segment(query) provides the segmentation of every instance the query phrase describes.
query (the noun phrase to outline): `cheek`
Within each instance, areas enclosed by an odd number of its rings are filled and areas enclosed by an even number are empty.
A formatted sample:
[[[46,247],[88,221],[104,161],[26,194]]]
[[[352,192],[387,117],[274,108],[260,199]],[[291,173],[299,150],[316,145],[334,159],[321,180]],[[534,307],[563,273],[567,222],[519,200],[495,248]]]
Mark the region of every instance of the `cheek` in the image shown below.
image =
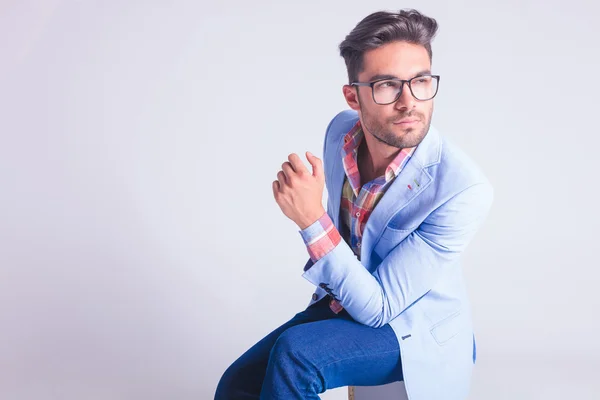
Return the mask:
[[[397,119],[398,115],[398,111],[395,110],[393,106],[378,106],[373,115],[375,115],[379,121],[383,122],[381,123],[391,122]]]
[[[433,102],[432,102],[428,104],[424,108],[422,113],[424,114],[426,118],[428,118],[432,115],[433,107]]]
[[[371,104],[367,105],[363,105],[363,114],[366,118],[366,119],[375,123],[376,123],[381,120],[381,110],[378,109],[377,105]]]

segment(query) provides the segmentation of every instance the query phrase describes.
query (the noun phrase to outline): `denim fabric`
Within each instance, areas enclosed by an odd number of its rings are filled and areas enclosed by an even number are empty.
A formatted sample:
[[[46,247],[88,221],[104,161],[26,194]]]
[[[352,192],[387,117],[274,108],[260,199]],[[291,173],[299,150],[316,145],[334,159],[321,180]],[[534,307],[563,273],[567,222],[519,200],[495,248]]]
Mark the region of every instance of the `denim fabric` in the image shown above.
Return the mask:
[[[269,399],[319,399],[318,394],[332,388],[351,385],[358,386],[375,386],[403,380],[399,346],[395,333],[389,325],[378,328],[372,328],[354,321],[345,310],[336,315],[328,306],[329,297],[327,296],[297,314],[289,321],[273,331],[253,346],[241,356],[225,371],[218,384],[215,395],[215,400]]]

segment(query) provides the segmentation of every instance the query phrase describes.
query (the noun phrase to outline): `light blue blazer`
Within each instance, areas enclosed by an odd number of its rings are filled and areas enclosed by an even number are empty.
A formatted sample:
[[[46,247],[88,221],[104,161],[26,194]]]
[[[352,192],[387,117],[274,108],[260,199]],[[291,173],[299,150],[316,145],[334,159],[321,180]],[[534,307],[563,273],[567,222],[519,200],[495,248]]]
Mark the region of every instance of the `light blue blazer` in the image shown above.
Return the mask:
[[[486,217],[493,201],[493,188],[484,175],[471,159],[439,134],[433,126],[374,209],[364,228],[359,261],[345,240],[314,264],[309,258],[302,276],[318,287],[309,305],[321,299],[326,293],[318,284],[325,283],[351,316],[360,323],[377,328],[390,324],[396,334],[400,347],[405,387],[409,400],[464,400],[468,395],[476,351],[470,307],[460,261],[461,255]],[[328,196],[327,211],[336,226],[340,230],[340,200],[345,175],[341,154],[344,136],[358,120],[357,112],[349,110],[337,114],[327,127],[323,151],[323,158]]]

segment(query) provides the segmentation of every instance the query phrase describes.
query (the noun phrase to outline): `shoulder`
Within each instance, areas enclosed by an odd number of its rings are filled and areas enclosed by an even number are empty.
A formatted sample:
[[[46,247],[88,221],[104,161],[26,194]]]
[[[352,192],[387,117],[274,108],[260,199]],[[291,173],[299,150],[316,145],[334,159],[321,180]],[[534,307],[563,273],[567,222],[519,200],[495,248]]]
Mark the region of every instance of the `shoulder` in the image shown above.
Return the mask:
[[[440,138],[442,151],[440,153],[440,161],[438,165],[437,175],[443,180],[450,180],[462,182],[462,186],[471,186],[477,184],[483,184],[490,185],[488,178],[479,164],[462,148],[448,136],[440,134]]]
[[[428,229],[452,226],[464,228],[463,234],[473,234],[476,228],[486,217],[494,200],[494,189],[480,165],[462,148],[449,138],[436,132],[439,136],[440,149],[439,162],[428,167],[427,171],[433,178],[425,196],[427,203],[431,205],[429,213],[426,218],[427,224],[422,226]],[[448,231],[452,237],[452,243],[446,243],[447,249],[461,250],[466,243],[461,236],[458,231]]]
[[[356,123],[359,119],[358,113],[353,110],[343,110],[335,115],[330,121],[327,127],[326,132],[326,141],[336,141],[341,139]]]
[[[483,203],[490,203],[494,196],[494,189],[490,181],[479,164],[462,148],[453,140],[446,135],[439,132],[435,128],[431,128],[432,138],[430,142],[437,142],[437,146],[431,148],[438,147],[439,151],[435,153],[436,157],[430,157],[437,161],[427,165],[426,169],[428,174],[432,177],[432,184],[428,191],[434,198],[431,202],[436,207],[454,198],[464,199],[470,198],[469,202],[479,199]]]

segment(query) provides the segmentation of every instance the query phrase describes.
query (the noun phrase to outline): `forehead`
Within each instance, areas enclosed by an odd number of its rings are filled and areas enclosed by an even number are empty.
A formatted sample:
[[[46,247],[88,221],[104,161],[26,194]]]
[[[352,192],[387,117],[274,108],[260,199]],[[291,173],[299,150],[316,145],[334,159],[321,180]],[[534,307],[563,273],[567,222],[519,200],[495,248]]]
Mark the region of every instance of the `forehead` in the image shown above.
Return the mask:
[[[420,72],[431,68],[431,62],[427,51],[424,46],[399,41],[386,44],[378,48],[365,52],[363,59],[363,67],[358,76],[360,81],[365,81],[376,75],[386,74],[395,76],[402,79],[408,79]]]

